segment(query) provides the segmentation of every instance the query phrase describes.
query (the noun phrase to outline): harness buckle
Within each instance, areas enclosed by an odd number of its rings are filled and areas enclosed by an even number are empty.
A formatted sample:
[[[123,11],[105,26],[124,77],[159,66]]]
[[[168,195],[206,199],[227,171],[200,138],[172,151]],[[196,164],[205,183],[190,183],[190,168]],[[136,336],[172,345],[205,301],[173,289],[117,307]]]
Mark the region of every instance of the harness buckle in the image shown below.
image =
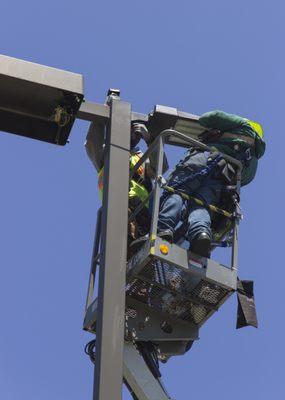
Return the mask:
[[[167,182],[167,180],[161,175],[160,174],[157,178],[157,180],[162,188],[165,186],[166,186]]]

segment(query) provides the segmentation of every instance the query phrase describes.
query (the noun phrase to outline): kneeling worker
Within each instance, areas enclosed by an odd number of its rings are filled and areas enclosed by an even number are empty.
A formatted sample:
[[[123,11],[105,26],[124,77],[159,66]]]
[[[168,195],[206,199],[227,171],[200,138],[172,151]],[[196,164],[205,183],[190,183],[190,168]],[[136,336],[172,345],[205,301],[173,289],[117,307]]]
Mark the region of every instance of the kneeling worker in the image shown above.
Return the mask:
[[[131,214],[140,204],[146,200],[152,189],[152,184],[151,180],[156,161],[156,155],[152,154],[148,160],[139,167],[130,183],[129,196],[129,214]],[[99,194],[101,201],[103,196],[104,148],[104,139],[105,125],[100,123],[91,123],[86,140],[85,145],[88,156],[98,172],[98,182]],[[144,124],[138,123],[132,123],[130,135],[130,145],[131,149],[130,154],[130,169],[134,168],[137,163],[143,155],[142,151],[137,146],[142,138],[148,146],[151,141],[150,136]],[[147,202],[137,215],[133,221],[130,221],[129,227],[128,244],[138,237],[147,233],[150,226],[149,204]],[[168,169],[166,159],[164,159],[164,169]]]
[[[265,143],[263,139],[263,131],[261,125],[248,119],[221,111],[213,111],[200,116],[199,123],[207,129],[201,136],[201,141],[223,153],[241,161],[243,166],[242,173],[242,186],[250,183],[254,178],[257,169],[258,159],[265,153]],[[199,175],[199,171],[208,167],[213,162],[210,153],[190,146],[185,156],[176,166],[170,177],[168,185],[180,190],[209,204],[219,205],[223,190],[228,183],[215,167],[206,174]],[[197,205],[190,201],[186,205],[189,215],[188,219],[189,225],[187,235],[191,251],[205,257],[210,257],[211,241],[212,237],[211,226],[211,216],[208,208]],[[174,230],[181,218],[183,206],[183,198],[177,194],[164,193],[158,220],[158,235],[170,241],[173,237]],[[192,181],[191,177],[195,176]]]

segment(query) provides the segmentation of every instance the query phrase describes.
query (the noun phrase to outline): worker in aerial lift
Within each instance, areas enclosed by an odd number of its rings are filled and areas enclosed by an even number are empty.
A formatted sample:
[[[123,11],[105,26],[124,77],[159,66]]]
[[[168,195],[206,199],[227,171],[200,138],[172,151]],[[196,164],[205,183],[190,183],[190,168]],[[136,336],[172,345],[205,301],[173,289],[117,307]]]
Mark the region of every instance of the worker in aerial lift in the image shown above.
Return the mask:
[[[263,139],[263,131],[261,125],[248,119],[221,111],[214,111],[203,114],[199,119],[199,123],[207,129],[200,136],[200,140],[208,145],[217,149],[217,153],[211,153],[192,147],[188,149],[184,157],[176,166],[170,177],[168,185],[202,200],[208,204],[219,205],[226,187],[234,183],[235,171],[232,165],[219,158],[218,151],[222,152],[242,162],[243,167],[241,182],[242,186],[251,182],[255,176],[259,158],[265,153],[265,143]],[[198,205],[190,201],[185,206],[185,202],[179,194],[172,194],[165,191],[162,196],[158,224],[158,236],[172,242],[174,230],[181,218],[184,205],[188,212],[188,231],[186,236],[190,244],[191,251],[205,257],[210,257],[211,241],[212,236],[211,227],[211,216],[208,208]]]
[[[151,178],[153,177],[156,163],[156,154],[152,154],[148,160],[139,167],[130,183],[129,196],[129,214],[131,214],[140,204],[146,200],[152,189],[152,185]],[[105,124],[98,122],[90,125],[85,144],[86,150],[89,157],[98,172],[98,181],[99,195],[102,201],[103,195],[103,176],[104,148]],[[145,125],[137,122],[131,124],[130,141],[130,170],[134,167],[143,155],[143,153],[138,145],[142,138],[148,146],[151,142],[151,137]],[[149,201],[145,205],[136,216],[134,220],[130,221],[128,233],[128,244],[139,237],[147,233],[150,227]],[[168,168],[167,161],[164,156],[164,171]]]

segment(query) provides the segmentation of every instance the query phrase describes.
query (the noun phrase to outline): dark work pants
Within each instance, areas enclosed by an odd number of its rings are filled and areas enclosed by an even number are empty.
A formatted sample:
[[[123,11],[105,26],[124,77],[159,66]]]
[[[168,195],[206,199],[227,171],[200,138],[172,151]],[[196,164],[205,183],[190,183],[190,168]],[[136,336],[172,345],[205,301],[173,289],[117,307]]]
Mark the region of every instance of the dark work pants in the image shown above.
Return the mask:
[[[212,173],[206,177],[197,178],[193,181],[181,186],[176,190],[181,190],[190,195],[198,198],[209,204],[218,205],[221,195],[221,190],[223,186],[223,182],[218,178],[214,178]],[[183,199],[177,194],[169,194],[162,203],[158,221],[158,231],[169,229],[173,232],[176,226],[180,220],[183,207]],[[198,206],[192,202],[187,202],[187,206],[189,211],[189,228],[187,234],[187,238],[190,242],[204,231],[211,237],[211,217],[208,209],[202,206]],[[190,150],[182,161],[181,160],[172,174],[168,185],[171,186],[177,183],[194,172],[196,172],[207,166],[207,161],[209,156],[209,152],[195,152],[192,156]]]

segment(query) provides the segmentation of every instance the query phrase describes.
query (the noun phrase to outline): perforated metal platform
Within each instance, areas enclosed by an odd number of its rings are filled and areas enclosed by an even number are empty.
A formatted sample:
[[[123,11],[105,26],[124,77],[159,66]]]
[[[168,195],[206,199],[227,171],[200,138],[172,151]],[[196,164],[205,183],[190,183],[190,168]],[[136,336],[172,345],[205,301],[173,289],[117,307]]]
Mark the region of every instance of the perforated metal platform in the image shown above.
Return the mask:
[[[211,260],[196,256],[178,246],[168,244],[168,254],[162,254],[160,246],[167,243],[158,238],[153,244],[148,243],[128,262],[126,292],[128,305],[128,299],[133,299],[151,309],[155,309],[164,314],[199,327],[209,318],[236,289],[236,272]]]

